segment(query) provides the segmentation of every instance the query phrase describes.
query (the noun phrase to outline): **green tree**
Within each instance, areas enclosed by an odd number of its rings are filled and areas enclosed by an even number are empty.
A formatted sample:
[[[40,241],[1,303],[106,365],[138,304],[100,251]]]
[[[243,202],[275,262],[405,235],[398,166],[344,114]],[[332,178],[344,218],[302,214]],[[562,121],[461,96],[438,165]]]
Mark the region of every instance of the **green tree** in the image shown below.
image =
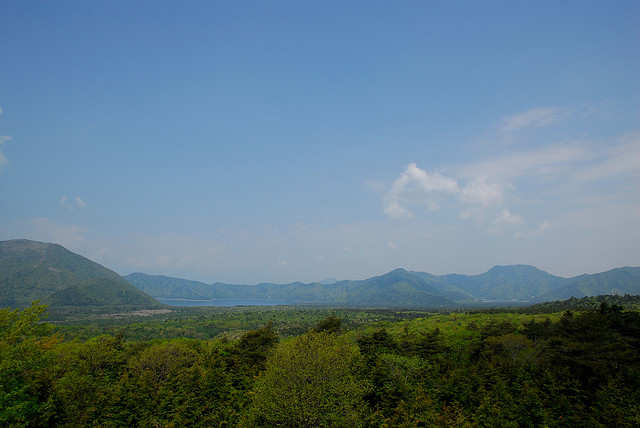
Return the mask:
[[[319,333],[325,331],[329,333],[335,333],[340,331],[342,327],[342,319],[337,317],[334,315],[330,315],[325,318],[318,322],[318,323],[313,329],[314,332]]]
[[[392,337],[384,327],[368,335],[364,335],[357,340],[357,342],[363,355],[364,355],[368,358],[374,358],[378,353],[385,352],[393,352],[397,350],[398,346],[393,337]]]
[[[279,345],[267,362],[266,368],[256,383],[254,390],[253,405],[246,423],[251,426],[298,427],[357,427],[362,425],[361,411],[364,406],[363,398],[364,386],[354,375],[353,368],[359,357],[358,348],[344,337],[326,332],[318,333],[312,332]]]
[[[52,377],[51,370],[53,357],[50,350],[62,340],[51,332],[54,326],[41,322],[48,307],[34,302],[31,306],[22,310],[0,309],[0,426],[18,426],[41,425],[46,423],[46,406]]]
[[[255,369],[261,370],[273,346],[277,344],[278,340],[278,335],[274,329],[271,320],[266,326],[257,330],[250,331],[242,335],[236,348],[236,352],[240,365],[246,367],[248,366]]]

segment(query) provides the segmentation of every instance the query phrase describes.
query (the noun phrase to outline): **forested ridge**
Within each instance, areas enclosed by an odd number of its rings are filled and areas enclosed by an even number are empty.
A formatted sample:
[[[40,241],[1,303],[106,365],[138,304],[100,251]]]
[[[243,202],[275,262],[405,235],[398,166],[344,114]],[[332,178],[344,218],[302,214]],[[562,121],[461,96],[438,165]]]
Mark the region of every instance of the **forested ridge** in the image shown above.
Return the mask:
[[[640,417],[640,313],[604,302],[590,310],[542,315],[505,313],[444,313],[415,317],[399,313],[405,320],[386,319],[357,327],[333,313],[318,320],[307,332],[283,335],[272,321],[235,336],[221,335],[207,339],[127,339],[126,327],[114,334],[99,334],[83,341],[65,339],[64,329],[43,321],[47,306],[0,310],[0,426],[156,426],[171,427],[194,426],[372,427],[451,426],[639,426]],[[277,321],[276,311],[262,313]]]

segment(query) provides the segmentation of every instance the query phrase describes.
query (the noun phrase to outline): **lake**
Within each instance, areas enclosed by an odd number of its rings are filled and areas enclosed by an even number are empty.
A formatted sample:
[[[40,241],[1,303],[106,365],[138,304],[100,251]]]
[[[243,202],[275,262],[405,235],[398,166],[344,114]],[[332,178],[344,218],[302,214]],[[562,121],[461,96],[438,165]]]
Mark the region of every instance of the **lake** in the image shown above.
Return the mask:
[[[161,302],[168,305],[177,306],[219,306],[223,307],[238,306],[265,306],[288,305],[292,305],[296,303],[286,301],[262,299],[224,299],[202,300],[176,299],[156,299]]]

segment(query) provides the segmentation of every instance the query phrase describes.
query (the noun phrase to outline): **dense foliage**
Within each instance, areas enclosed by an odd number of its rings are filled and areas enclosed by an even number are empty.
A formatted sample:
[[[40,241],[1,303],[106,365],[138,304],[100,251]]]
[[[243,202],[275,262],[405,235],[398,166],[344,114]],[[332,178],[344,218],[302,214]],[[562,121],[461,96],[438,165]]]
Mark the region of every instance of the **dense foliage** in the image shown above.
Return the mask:
[[[640,425],[640,313],[604,302],[586,311],[544,315],[503,313],[445,314],[381,321],[356,326],[343,322],[339,312],[317,320],[306,331],[284,336],[273,321],[236,335],[197,339],[126,339],[126,329],[114,334],[98,334],[84,341],[64,341],[58,329],[41,321],[47,308],[36,304],[23,310],[0,309],[0,426],[138,426],[142,427],[223,426],[341,427],[486,426],[602,426],[631,427]],[[276,310],[267,313],[277,321]]]
[[[579,298],[572,297],[568,299],[548,302],[538,303],[521,309],[522,312],[529,313],[546,313],[570,310],[572,311],[594,309],[598,308],[603,303],[610,305],[615,305],[627,309],[640,310],[640,295],[599,295]]]

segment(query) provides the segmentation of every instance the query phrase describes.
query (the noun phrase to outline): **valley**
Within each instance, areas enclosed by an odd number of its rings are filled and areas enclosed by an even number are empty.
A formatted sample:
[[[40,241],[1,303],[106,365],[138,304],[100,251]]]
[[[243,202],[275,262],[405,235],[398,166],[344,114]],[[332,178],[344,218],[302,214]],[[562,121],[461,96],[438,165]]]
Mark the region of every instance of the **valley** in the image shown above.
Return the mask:
[[[622,268],[594,275],[561,279],[530,266],[497,266],[478,276],[436,275],[399,269],[367,280],[310,283],[239,285],[202,283],[163,276],[134,274],[124,277],[58,245],[21,240],[0,242],[0,423],[4,426],[232,426],[236,427],[305,426],[401,427],[406,426],[604,426],[633,427],[639,422],[640,302],[636,268]],[[186,302],[219,302],[218,306],[165,305],[158,300],[171,297]],[[571,298],[550,300],[569,290]],[[608,295],[597,290],[615,290]],[[529,295],[530,301],[516,301]]]

